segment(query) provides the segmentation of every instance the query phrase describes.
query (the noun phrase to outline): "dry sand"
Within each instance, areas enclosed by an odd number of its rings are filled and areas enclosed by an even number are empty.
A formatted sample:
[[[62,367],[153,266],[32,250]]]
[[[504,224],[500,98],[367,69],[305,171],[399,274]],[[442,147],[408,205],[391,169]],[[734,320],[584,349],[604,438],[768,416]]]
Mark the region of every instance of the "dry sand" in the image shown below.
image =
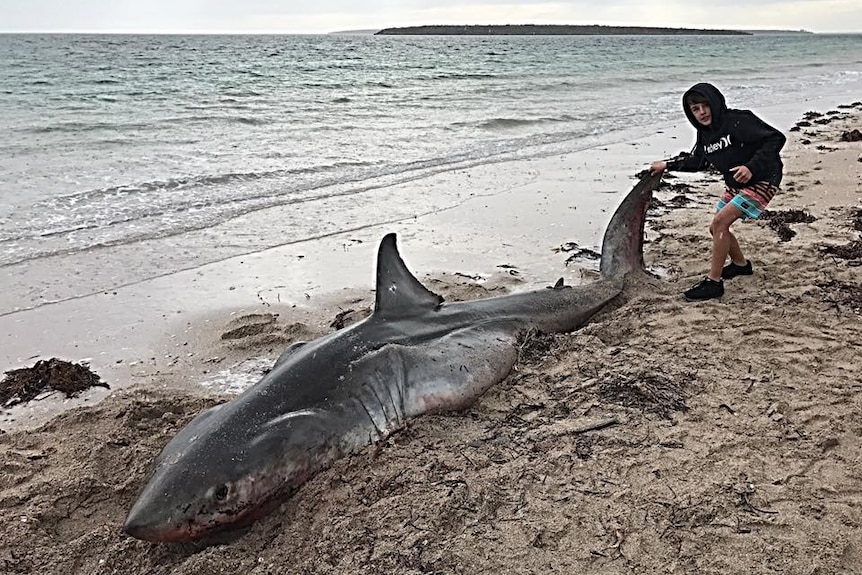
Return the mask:
[[[704,272],[709,250],[707,228],[718,185],[715,176],[677,178],[659,197],[669,201],[688,183],[686,207],[653,213],[645,260],[668,270],[668,278],[631,288],[619,302],[577,333],[531,340],[516,371],[464,413],[422,417],[381,445],[345,459],[310,481],[277,511],[230,540],[208,545],[153,545],[121,535],[120,525],[156,453],[185,422],[216,398],[173,389],[171,375],[150,375],[136,388],[115,393],[96,406],[66,412],[39,429],[0,435],[0,572],[45,574],[388,573],[594,573],[803,574],[862,573],[862,380],[860,374],[862,259],[847,259],[825,252],[822,246],[847,246],[862,231],[862,142],[840,142],[840,133],[862,127],[862,103],[827,115],[789,136],[784,191],[770,206],[776,211],[803,210],[817,220],[789,226],[797,235],[784,242],[766,221],[740,223],[736,230],[757,274],[729,281],[723,300],[692,304],[683,302],[678,294]],[[192,342],[204,360],[189,369],[212,369],[237,357],[270,357],[287,342],[321,332],[308,317],[293,317],[287,308],[278,317],[265,315],[214,319],[217,332],[202,331]],[[505,281],[477,286],[470,278],[448,275],[429,285],[451,299],[490,295],[508,287]],[[368,312],[370,293],[345,295],[340,309],[356,309],[345,318],[348,323]],[[582,428],[613,418],[616,424],[589,432]]]

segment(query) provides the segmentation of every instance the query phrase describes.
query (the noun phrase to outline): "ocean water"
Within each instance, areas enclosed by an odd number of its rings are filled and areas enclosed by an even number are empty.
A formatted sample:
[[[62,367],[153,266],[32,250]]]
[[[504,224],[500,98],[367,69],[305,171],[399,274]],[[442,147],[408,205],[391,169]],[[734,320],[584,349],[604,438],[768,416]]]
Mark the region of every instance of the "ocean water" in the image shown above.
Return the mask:
[[[242,216],[275,207],[290,208],[277,224],[250,231],[254,251],[335,231],[315,223],[315,203],[360,194],[370,207],[367,222],[384,221],[388,215],[373,199],[392,185],[463,167],[574,151],[648,132],[681,117],[680,94],[695,81],[711,81],[724,90],[732,106],[742,108],[787,103],[822,94],[862,99],[862,35],[843,35],[494,37],[255,36],[0,35],[0,269],[82,254],[107,253],[119,247],[149,249],[144,277],[207,263],[244,250],[228,237],[215,241],[209,250],[182,258],[176,254],[196,250],[182,239],[194,233],[218,228]]]

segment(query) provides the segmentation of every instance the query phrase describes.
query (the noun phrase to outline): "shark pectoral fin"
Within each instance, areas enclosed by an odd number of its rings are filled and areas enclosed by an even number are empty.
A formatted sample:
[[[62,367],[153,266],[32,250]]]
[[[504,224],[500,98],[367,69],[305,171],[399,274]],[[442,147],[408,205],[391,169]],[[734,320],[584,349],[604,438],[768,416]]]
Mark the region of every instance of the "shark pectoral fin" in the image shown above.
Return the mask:
[[[423,311],[436,309],[444,301],[442,297],[429,290],[419,282],[407,268],[399,254],[396,244],[395,234],[390,233],[385,236],[381,242],[378,253],[376,287],[376,298],[374,315],[387,319],[392,319],[409,315],[415,315]]]
[[[400,349],[407,375],[404,403],[405,416],[414,416],[424,413],[462,409],[468,407],[488,388],[506,377],[517,359],[517,337],[513,330],[496,327],[473,327],[457,331],[429,344],[407,347]]]

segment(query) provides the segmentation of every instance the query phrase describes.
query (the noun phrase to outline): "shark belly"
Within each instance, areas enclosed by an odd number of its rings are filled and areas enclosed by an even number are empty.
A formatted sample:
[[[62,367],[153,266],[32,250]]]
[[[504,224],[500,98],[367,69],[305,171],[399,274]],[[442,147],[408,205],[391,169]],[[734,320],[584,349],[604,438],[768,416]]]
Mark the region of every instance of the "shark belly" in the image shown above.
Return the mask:
[[[343,414],[350,409],[355,424],[345,427],[343,445],[350,450],[383,438],[402,426],[406,420],[423,414],[464,409],[489,388],[505,378],[517,359],[517,329],[511,325],[488,325],[464,328],[441,337],[413,345],[389,344],[357,361],[352,369],[352,378],[356,383],[355,392],[336,410]],[[367,427],[370,420],[374,428]]]

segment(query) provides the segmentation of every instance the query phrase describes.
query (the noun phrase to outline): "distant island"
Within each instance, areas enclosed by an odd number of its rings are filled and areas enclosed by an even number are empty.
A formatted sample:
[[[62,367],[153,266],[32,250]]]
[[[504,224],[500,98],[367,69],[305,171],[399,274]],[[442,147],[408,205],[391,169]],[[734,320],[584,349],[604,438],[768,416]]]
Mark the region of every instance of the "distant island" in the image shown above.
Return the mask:
[[[760,30],[746,30],[749,32],[756,35],[811,35],[815,33],[813,32],[803,29],[797,30],[785,30],[765,29]]]
[[[376,29],[363,29],[341,30],[328,32],[329,35],[372,35],[376,34],[380,30],[375,28]]]
[[[460,26],[438,25],[387,28],[377,31],[375,35],[473,35],[477,36],[486,35],[542,35],[752,35],[752,32],[735,30],[673,28],[626,26],[581,25],[531,25],[464,25]]]

